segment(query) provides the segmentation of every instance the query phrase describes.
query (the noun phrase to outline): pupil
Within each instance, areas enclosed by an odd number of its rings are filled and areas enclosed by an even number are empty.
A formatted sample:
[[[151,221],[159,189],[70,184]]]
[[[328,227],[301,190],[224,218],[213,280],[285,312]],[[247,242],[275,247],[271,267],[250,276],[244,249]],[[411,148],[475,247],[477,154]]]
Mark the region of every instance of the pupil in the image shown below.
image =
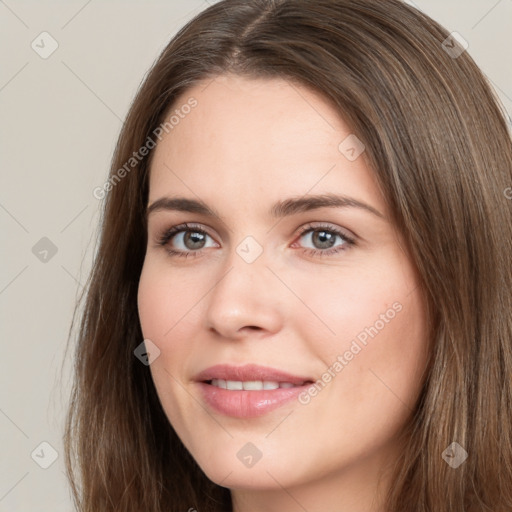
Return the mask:
[[[204,244],[204,234],[197,232],[191,232],[189,231],[185,233],[184,242],[187,248],[192,249],[196,249],[201,248]]]
[[[335,234],[325,231],[313,231],[313,243],[323,249],[329,248],[334,245],[335,238]]]

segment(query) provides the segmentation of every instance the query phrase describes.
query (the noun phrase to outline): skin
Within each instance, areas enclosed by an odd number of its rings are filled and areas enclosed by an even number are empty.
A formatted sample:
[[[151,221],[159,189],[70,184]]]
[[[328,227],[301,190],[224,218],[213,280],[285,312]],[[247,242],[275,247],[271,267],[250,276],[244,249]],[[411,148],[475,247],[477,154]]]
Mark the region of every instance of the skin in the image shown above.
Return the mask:
[[[201,199],[220,216],[156,209],[148,217],[148,246],[139,285],[138,304],[143,335],[162,351],[149,367],[160,399],[170,423],[207,476],[232,491],[235,512],[278,511],[383,511],[383,494],[389,485],[389,466],[401,450],[397,438],[419,395],[428,356],[426,309],[415,268],[389,218],[389,211],[363,154],[351,162],[338,146],[352,131],[328,102],[312,90],[278,79],[251,79],[226,74],[187,90],[177,101],[173,110],[193,96],[198,105],[158,142],[151,165],[148,205],[165,196]],[[319,379],[365,328],[374,325],[394,304],[402,307],[362,348],[305,406],[295,399],[272,412],[254,419],[230,418],[211,409],[204,402],[193,376],[216,363],[255,363]],[[275,201],[326,193],[345,194],[378,210],[383,218],[357,207],[325,207],[276,219],[268,213]],[[163,246],[157,243],[164,230],[187,221],[198,224],[208,233],[202,249],[184,241],[183,231]],[[301,235],[299,229],[312,223],[319,232],[325,223],[355,238],[352,247],[330,231],[333,247],[323,245],[310,234]],[[236,252],[238,245],[251,235],[264,250],[254,262],[248,263]],[[262,458],[248,469],[236,454],[249,441],[262,452]],[[201,254],[185,258],[168,254],[167,249]],[[311,253],[340,247],[339,253],[324,255]]]

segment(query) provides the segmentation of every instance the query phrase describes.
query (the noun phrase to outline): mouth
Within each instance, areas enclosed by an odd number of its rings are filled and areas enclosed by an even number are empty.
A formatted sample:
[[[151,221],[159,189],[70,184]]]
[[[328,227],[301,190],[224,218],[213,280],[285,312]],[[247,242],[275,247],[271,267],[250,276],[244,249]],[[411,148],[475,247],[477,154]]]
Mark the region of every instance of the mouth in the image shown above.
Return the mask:
[[[223,387],[224,383],[236,386],[230,389],[242,390],[245,383],[250,387],[252,383],[257,386],[265,384],[272,386],[268,389],[275,389],[282,384],[286,387],[297,386],[301,386],[308,382],[313,382],[313,378],[296,375],[274,368],[253,364],[248,364],[241,366],[237,366],[226,364],[219,364],[208,368],[199,373],[195,378],[196,381],[209,383],[218,387]],[[241,382],[242,387],[239,387]],[[275,386],[276,382],[278,386]]]
[[[294,398],[314,382],[312,378],[294,375],[277,369],[255,365],[236,366],[228,365],[216,365],[201,372],[195,379],[201,390],[203,399],[212,410],[223,415],[240,418],[252,418],[266,414],[282,406]]]
[[[233,391],[241,391],[239,390],[250,391],[273,390],[280,388],[284,388],[287,389],[296,387],[300,387],[313,382],[309,381],[305,381],[299,384],[294,384],[290,382],[266,381],[239,381],[219,379],[211,379],[204,382],[218,388]]]

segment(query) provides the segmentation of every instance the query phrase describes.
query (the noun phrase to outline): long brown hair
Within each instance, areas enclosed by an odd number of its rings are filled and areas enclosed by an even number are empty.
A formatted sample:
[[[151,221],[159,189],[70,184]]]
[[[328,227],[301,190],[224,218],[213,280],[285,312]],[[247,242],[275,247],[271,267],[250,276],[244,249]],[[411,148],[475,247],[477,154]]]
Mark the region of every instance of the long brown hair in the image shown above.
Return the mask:
[[[162,409],[148,369],[133,354],[143,339],[138,319],[137,290],[147,242],[145,218],[151,153],[135,162],[129,159],[152,138],[179,96],[196,83],[229,72],[249,77],[278,77],[310,87],[332,103],[366,147],[365,157],[375,175],[422,278],[431,319],[432,359],[419,400],[402,434],[405,448],[397,464],[386,510],[398,512],[510,511],[512,505],[512,201],[506,192],[512,185],[512,144],[503,112],[484,75],[447,31],[422,13],[396,0],[223,0],[206,9],[177,33],[151,69],[133,102],[117,144],[107,185],[99,243],[92,271],[74,318],[80,316],[74,365],[74,381],[65,432],[66,466],[76,506],[80,512],[176,511],[225,512],[232,510],[229,490],[209,481],[179,440]],[[469,454],[465,462],[455,469],[445,462],[442,452],[455,441]]]

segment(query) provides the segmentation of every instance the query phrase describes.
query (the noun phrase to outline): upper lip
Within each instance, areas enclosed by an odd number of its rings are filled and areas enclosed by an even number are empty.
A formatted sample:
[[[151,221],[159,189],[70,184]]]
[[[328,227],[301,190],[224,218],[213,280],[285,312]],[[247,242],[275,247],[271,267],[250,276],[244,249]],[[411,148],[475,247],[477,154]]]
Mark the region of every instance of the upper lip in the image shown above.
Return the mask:
[[[232,381],[257,381],[284,382],[291,383],[295,385],[301,385],[307,382],[314,382],[311,378],[291,374],[274,368],[262,366],[254,364],[249,364],[241,366],[235,366],[227,364],[220,364],[207,368],[196,375],[195,380],[201,382],[209,381],[213,379],[220,379]]]

